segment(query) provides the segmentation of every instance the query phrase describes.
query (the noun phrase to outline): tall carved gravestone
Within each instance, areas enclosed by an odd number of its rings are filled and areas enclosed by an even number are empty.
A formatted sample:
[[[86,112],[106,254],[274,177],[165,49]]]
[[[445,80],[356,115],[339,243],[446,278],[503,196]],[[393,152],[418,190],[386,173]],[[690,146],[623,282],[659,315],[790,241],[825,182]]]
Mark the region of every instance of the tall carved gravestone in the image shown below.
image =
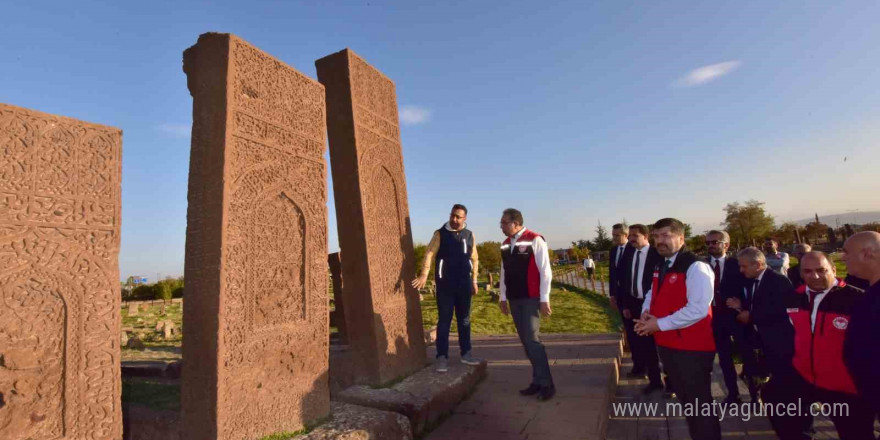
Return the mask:
[[[196,45],[184,51],[184,69],[194,104],[187,219],[182,394],[183,437],[190,440],[259,438],[280,431],[297,431],[307,422],[326,416],[329,411],[328,367],[327,228],[324,89],[320,84],[233,35],[212,33],[201,35]]]
[[[120,219],[121,130],[2,104],[0,104],[0,438],[15,440],[31,439],[98,440],[120,439],[122,434],[120,395],[121,391],[119,338],[121,321],[118,259]]]
[[[414,258],[394,82],[347,49],[316,61],[318,76],[327,91],[328,130],[337,218],[347,221],[338,225],[340,246],[343,251],[342,270],[345,283],[343,290],[348,341],[358,356],[361,380],[380,384],[424,367],[426,354],[418,293],[409,285],[414,276]]]

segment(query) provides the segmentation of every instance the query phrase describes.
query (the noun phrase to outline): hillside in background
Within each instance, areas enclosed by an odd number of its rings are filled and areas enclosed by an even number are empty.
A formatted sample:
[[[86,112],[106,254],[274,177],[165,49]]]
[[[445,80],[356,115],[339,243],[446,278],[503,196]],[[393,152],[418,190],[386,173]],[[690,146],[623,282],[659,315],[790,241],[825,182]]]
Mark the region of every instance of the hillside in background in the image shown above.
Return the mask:
[[[861,212],[851,212],[827,215],[819,215],[819,221],[830,226],[835,227],[839,224],[841,227],[845,224],[854,224],[861,225],[872,222],[880,222],[880,211],[869,211]],[[793,222],[801,226],[815,221],[815,217],[808,218],[795,221]],[[777,218],[777,224],[782,224],[781,220]]]

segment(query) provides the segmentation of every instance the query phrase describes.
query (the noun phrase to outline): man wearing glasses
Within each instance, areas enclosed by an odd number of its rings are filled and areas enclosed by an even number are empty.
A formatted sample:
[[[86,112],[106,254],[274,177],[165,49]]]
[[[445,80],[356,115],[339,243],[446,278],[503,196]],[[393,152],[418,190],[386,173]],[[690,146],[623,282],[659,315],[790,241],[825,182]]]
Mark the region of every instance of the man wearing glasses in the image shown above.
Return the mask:
[[[752,402],[757,402],[757,394],[751,376],[757,373],[753,350],[749,346],[745,338],[746,326],[736,322],[736,311],[726,306],[727,298],[738,298],[742,300],[742,288],[746,280],[739,269],[738,259],[730,257],[727,253],[730,243],[729,235],[726,231],[711,230],[706,235],[706,242],[709,256],[706,261],[714,272],[714,295],[712,303],[713,316],[712,320],[714,337],[720,366],[728,393],[725,403],[740,403],[737,382],[737,375],[734,365],[732,354],[733,347],[731,339],[735,341],[743,361]]]
[[[512,208],[504,210],[500,222],[501,231],[507,236],[501,247],[502,265],[500,280],[500,299],[499,306],[503,315],[511,314],[520,339],[532,367],[532,383],[520,392],[523,396],[537,395],[538,400],[545,401],[551,399],[556,393],[545,348],[539,338],[540,315],[549,317],[552,312],[549,301],[552,273],[547,245],[542,236],[524,227],[522,213]]]

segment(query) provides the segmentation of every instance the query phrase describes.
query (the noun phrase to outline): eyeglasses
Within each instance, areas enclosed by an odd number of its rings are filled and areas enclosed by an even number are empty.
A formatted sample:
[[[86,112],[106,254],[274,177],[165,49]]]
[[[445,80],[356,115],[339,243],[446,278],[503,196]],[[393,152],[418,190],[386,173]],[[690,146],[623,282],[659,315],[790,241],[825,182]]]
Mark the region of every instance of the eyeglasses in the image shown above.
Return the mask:
[[[707,240],[706,243],[707,245],[722,244],[726,243],[726,241],[720,240]]]

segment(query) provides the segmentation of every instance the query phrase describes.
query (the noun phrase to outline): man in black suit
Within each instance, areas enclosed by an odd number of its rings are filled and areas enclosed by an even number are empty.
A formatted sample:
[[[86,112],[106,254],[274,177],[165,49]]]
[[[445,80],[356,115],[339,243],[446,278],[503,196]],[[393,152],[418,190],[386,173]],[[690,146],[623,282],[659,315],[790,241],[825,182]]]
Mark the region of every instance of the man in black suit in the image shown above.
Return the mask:
[[[743,300],[736,298],[728,298],[725,303],[737,312],[736,321],[746,325],[757,334],[757,342],[761,348],[772,380],[783,380],[793,374],[791,362],[794,351],[794,330],[786,311],[785,300],[794,288],[787,277],[768,269],[763,252],[756,247],[749,247],[739,252],[738,259],[740,270],[746,279],[743,289]]]
[[[646,293],[651,290],[654,269],[664,258],[651,246],[648,239],[649,233],[647,226],[640,224],[635,224],[629,227],[629,246],[634,250],[620,266],[619,271],[620,288],[618,297],[628,339],[630,343],[634,367],[627,377],[644,377],[647,372],[650,383],[643,390],[643,394],[649,394],[655,391],[663,389],[663,385],[660,374],[659,360],[653,336],[639,336],[634,331],[635,319],[639,318],[642,310]]]
[[[620,269],[626,262],[627,258],[631,258],[633,252],[633,248],[627,245],[627,237],[629,233],[629,227],[620,223],[618,223],[611,227],[611,240],[615,245],[608,254],[608,294],[611,298],[611,305],[617,308],[620,313],[620,320],[623,321],[627,344],[630,344],[634,336],[630,334],[630,330],[626,325],[626,318],[623,317],[623,304],[618,298],[618,292],[620,289]],[[633,358],[633,368],[628,375],[630,377],[636,377],[640,374],[644,374],[644,368],[636,363]]]
[[[740,271],[738,261],[727,254],[730,243],[729,235],[726,231],[711,230],[706,235],[706,242],[709,256],[706,261],[714,271],[714,297],[712,305],[713,315],[713,330],[719,362],[728,392],[725,403],[740,403],[737,381],[738,378],[733,360],[733,339],[739,349],[753,402],[757,401],[754,383],[751,377],[757,373],[754,353],[745,337],[746,326],[735,321],[736,313],[726,305],[727,298],[736,298],[743,300],[743,287],[745,279]]]
[[[628,227],[622,224],[615,224],[612,228],[612,240],[614,245],[609,254],[609,294],[612,298],[612,303],[617,307],[621,304],[617,298],[617,293],[619,289],[619,274],[618,269],[621,265],[634,251],[630,246],[627,246],[628,238]]]

